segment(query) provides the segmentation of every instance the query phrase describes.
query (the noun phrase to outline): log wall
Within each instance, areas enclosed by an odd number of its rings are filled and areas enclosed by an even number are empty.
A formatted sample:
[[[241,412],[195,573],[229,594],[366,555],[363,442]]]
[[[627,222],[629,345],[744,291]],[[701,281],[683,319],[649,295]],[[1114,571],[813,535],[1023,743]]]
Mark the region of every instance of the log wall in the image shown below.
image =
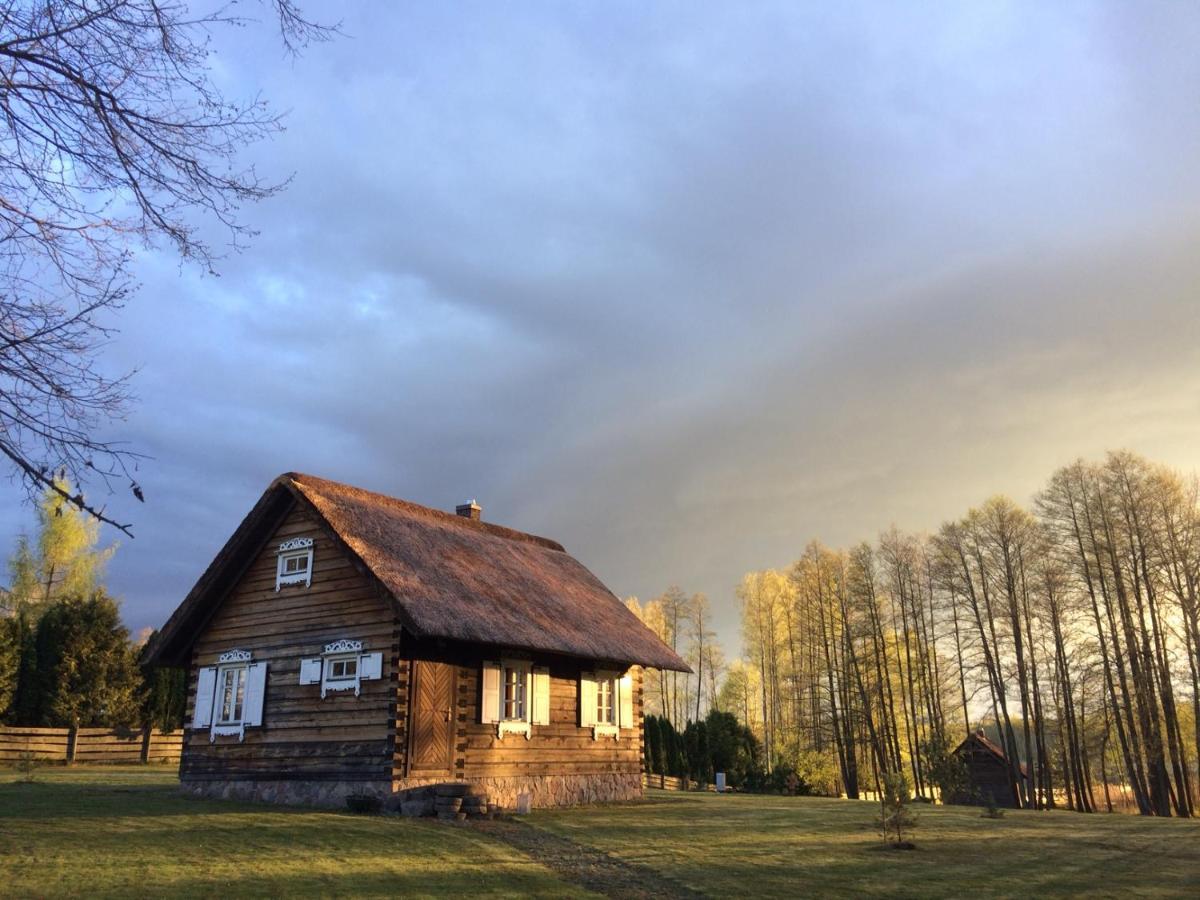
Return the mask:
[[[191,723],[199,668],[216,664],[220,655],[235,648],[251,652],[253,662],[268,663],[262,727],[247,727],[243,741],[231,735],[210,739],[210,731],[185,729],[181,767],[184,788],[198,795],[334,805],[355,791],[402,792],[430,780],[409,777],[410,717],[414,659],[426,659],[453,664],[457,678],[450,778],[485,782],[507,803],[523,791],[533,794],[535,805],[627,799],[640,795],[642,767],[642,676],[635,670],[634,727],[622,729],[619,740],[592,737],[592,729],[579,727],[579,675],[597,664],[566,657],[532,655],[531,663],[551,670],[550,725],[533,725],[531,739],[518,735],[497,736],[497,725],[480,723],[482,661],[505,658],[497,649],[436,641],[418,642],[402,636],[393,612],[372,578],[360,571],[332,534],[300,507],[291,508],[201,631],[192,653],[186,722]],[[362,682],[361,697],[342,691],[321,699],[319,685],[299,685],[300,660],[320,655],[326,643],[341,639],[362,640],[364,652],[383,652],[382,679]],[[276,550],[280,543],[294,537],[314,537],[312,584],[275,590]]]
[[[459,741],[456,747],[456,768],[461,778],[560,775],[642,774],[640,681],[635,677],[634,716],[640,727],[621,729],[619,739],[608,738],[592,739],[592,729],[579,727],[579,675],[589,669],[577,661],[543,662],[534,658],[534,666],[545,665],[550,669],[551,695],[549,725],[533,725],[530,739],[517,735],[496,736],[497,725],[480,723],[482,664],[459,668]]]
[[[186,722],[190,727],[199,667],[216,664],[219,655],[233,649],[250,650],[253,662],[268,662],[262,727],[246,728],[244,741],[222,735],[212,742],[208,728],[194,733],[187,727],[181,771],[182,781],[280,779],[319,781],[385,781],[391,778],[395,748],[393,734],[396,715],[398,635],[390,608],[367,576],[360,572],[331,536],[315,519],[294,506],[203,629],[193,651]],[[299,685],[300,659],[321,655],[325,644],[341,639],[362,640],[364,653],[383,651],[382,678],[361,683],[361,696],[349,692],[331,692],[322,700],[319,685]],[[282,541],[296,537],[315,538],[311,586],[288,586],[275,591],[276,549]]]
[[[511,734],[498,738],[496,724],[481,723],[482,663],[485,659],[498,662],[505,656],[492,648],[437,647],[414,645],[416,657],[449,661],[457,666],[456,730],[454,752],[454,777],[458,779],[502,779],[571,776],[632,776],[639,785],[642,771],[643,705],[641,669],[633,669],[635,727],[621,729],[620,738],[593,739],[591,728],[579,726],[579,678],[581,673],[597,667],[572,658],[530,656],[533,666],[549,668],[551,690],[550,725],[532,725],[530,738]],[[403,789],[404,766],[396,766],[397,789]]]

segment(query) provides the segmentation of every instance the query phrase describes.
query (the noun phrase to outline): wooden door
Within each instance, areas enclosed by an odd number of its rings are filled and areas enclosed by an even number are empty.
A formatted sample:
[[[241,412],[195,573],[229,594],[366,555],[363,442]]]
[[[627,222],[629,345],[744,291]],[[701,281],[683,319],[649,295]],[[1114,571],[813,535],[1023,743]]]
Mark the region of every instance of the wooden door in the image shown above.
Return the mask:
[[[452,775],[453,749],[456,720],[454,713],[455,708],[456,668],[448,664],[417,660],[414,664],[414,680],[410,721],[409,775],[444,776]]]

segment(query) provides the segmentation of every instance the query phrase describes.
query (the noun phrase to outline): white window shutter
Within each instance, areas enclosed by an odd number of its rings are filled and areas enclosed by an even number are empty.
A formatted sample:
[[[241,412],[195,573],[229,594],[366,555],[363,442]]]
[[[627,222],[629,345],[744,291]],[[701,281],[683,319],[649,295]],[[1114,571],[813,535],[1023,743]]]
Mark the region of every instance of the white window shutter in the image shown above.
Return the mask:
[[[483,661],[482,668],[481,717],[481,723],[486,724],[498,722],[500,717],[500,666],[497,662]]]
[[[382,674],[382,652],[374,652],[360,656],[359,667],[359,676],[360,680],[375,680],[381,678]]]
[[[618,727],[623,728],[632,728],[636,727],[633,710],[633,682],[632,671],[619,678],[616,682],[619,696]]]
[[[545,668],[533,668],[533,709],[532,723],[539,725],[548,725],[550,721],[550,679],[549,670]]]
[[[596,724],[597,702],[597,688],[595,672],[582,672],[580,678],[580,727],[591,727]]]
[[[211,726],[217,674],[216,667],[201,667],[199,671],[192,727],[194,729],[203,729]]]
[[[299,682],[300,685],[310,685],[320,683],[322,676],[322,658],[307,658],[301,660]]]
[[[244,697],[243,726],[261,726],[262,721],[267,671],[267,663],[261,662],[249,665],[246,676],[247,680]]]

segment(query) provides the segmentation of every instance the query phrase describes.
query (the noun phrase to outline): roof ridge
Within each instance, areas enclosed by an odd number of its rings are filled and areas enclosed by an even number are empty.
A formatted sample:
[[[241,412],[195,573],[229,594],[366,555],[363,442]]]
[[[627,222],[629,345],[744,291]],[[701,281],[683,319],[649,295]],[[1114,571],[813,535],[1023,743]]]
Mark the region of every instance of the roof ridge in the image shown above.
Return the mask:
[[[478,530],[497,538],[534,544],[553,551],[566,553],[565,547],[560,543],[551,539],[504,526],[467,517],[353,485],[305,473],[289,471],[276,478],[274,483],[289,482],[301,490],[306,483],[318,490],[324,485],[335,490],[358,495],[437,520],[451,526]]]

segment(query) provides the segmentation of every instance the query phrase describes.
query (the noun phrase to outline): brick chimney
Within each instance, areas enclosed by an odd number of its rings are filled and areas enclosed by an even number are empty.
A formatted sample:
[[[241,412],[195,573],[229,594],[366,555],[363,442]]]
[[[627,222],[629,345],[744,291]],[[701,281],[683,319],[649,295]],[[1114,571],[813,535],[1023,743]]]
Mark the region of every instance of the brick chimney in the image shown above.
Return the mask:
[[[481,519],[482,508],[473,498],[469,503],[456,505],[456,515],[478,521]]]

